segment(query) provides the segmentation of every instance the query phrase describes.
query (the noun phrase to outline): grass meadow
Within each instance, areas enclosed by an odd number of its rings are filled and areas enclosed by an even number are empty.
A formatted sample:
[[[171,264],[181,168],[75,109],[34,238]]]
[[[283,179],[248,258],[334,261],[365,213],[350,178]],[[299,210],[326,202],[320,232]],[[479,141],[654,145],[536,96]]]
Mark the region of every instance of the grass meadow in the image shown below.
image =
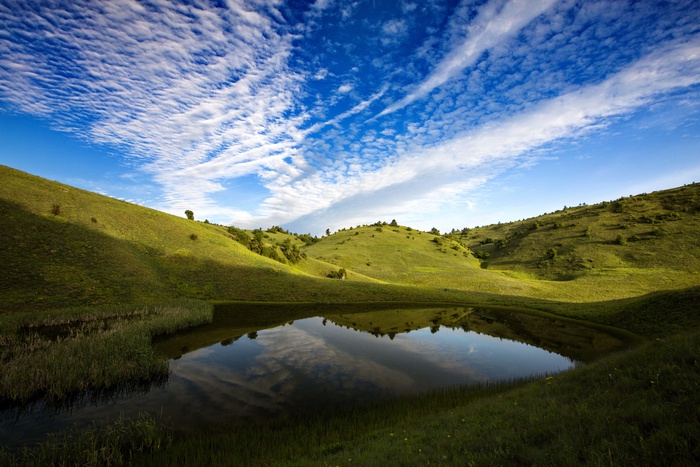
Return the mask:
[[[700,461],[700,186],[693,185],[586,206],[569,207],[531,219],[436,234],[384,222],[344,229],[307,244],[301,236],[275,229],[263,232],[263,249],[279,251],[287,239],[307,258],[295,263],[263,256],[237,240],[227,227],[177,217],[0,167],[0,290],[4,291],[0,305],[0,400],[5,408],[40,400],[59,404],[86,391],[98,393],[130,384],[149,383],[167,377],[167,357],[177,357],[178,347],[162,348],[159,337],[211,322],[215,302],[235,302],[238,312],[229,314],[222,336],[301,318],[316,310],[336,307],[339,322],[351,313],[398,304],[474,307],[495,306],[555,315],[611,327],[634,338],[635,345],[562,374],[492,386],[447,389],[372,406],[317,413],[270,422],[214,427],[200,435],[184,436],[166,420],[146,415],[84,430],[53,435],[40,444],[16,449],[0,448],[0,465],[375,465],[386,464],[419,465],[697,465]],[[245,307],[246,302],[278,303],[274,312]]]

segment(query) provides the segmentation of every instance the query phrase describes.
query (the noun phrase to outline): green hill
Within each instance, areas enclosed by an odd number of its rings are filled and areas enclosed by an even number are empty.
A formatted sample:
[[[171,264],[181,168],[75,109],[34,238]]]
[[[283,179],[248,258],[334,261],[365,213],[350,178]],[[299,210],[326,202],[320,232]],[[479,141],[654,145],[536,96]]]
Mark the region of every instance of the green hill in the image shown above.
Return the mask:
[[[40,178],[0,166],[0,213],[3,217],[0,260],[8,273],[0,278],[4,296],[0,311],[118,303],[142,303],[174,298],[323,302],[439,300],[462,301],[478,292],[502,300],[504,296],[572,302],[593,302],[639,296],[659,290],[675,290],[700,285],[700,184],[586,206],[573,207],[524,221],[473,228],[438,236],[399,225],[381,224],[345,229],[307,245],[300,237],[277,228],[262,232],[266,256],[237,241],[234,229],[185,219]],[[305,257],[295,263],[285,260],[281,249],[286,240]],[[346,280],[333,280],[326,277],[341,268],[346,269]],[[244,231],[252,239],[256,233]]]
[[[693,185],[587,206],[571,208],[523,221],[462,230],[443,235],[436,235],[404,227],[381,224],[340,231],[304,249],[309,256],[385,281],[410,285],[420,285],[542,298],[570,302],[585,302],[633,297],[659,290],[680,289],[700,284],[700,185]]]
[[[0,166],[0,289],[3,293],[0,303],[0,405],[18,406],[39,398],[58,401],[84,390],[110,391],[125,382],[146,384],[168,376],[167,354],[176,358],[183,347],[210,345],[212,336],[201,333],[213,319],[212,301],[299,302],[275,307],[233,303],[225,307],[225,324],[213,338],[222,339],[323,312],[336,323],[378,334],[437,324],[485,329],[507,338],[511,331],[492,319],[498,307],[508,313],[527,307],[534,318],[520,322],[532,341],[577,352],[578,340],[587,338],[578,330],[566,334],[537,319],[544,311],[624,329],[646,337],[646,343],[621,354],[598,359],[591,364],[546,380],[473,390],[468,388],[429,394],[328,419],[321,417],[237,430],[235,426],[189,439],[173,439],[157,421],[126,421],[48,441],[33,450],[10,452],[0,446],[0,463],[9,465],[100,464],[93,456],[98,450],[118,465],[127,451],[145,465],[210,465],[212,461],[249,463],[340,464],[350,458],[368,465],[392,462],[423,463],[394,434],[412,432],[429,458],[450,465],[468,458],[477,464],[560,463],[576,458],[583,463],[652,464],[663,458],[694,466],[699,458],[697,418],[687,407],[698,407],[698,342],[700,290],[700,185],[693,185],[587,206],[570,208],[523,221],[462,230],[440,235],[384,223],[345,229],[316,241],[275,228],[264,231],[248,231],[189,220],[64,185]],[[162,346],[151,345],[155,337],[195,326],[203,326]],[[400,313],[401,302],[426,310],[411,323]],[[362,313],[371,309],[385,310],[381,320]],[[492,447],[484,450],[484,426]],[[491,308],[485,314],[477,311],[481,304]]]
[[[432,291],[393,285],[351,271],[343,281],[326,278],[338,267],[309,257],[296,264],[285,264],[254,252],[237,241],[226,227],[189,220],[40,178],[6,167],[0,167],[0,239],[0,260],[6,273],[0,277],[3,294],[0,311],[14,311],[123,303],[151,303],[174,298],[237,300],[332,302],[404,300],[434,300],[444,297]],[[265,233],[267,246],[274,248],[288,238],[301,245],[296,236],[282,233]],[[452,299],[464,299],[456,294]]]

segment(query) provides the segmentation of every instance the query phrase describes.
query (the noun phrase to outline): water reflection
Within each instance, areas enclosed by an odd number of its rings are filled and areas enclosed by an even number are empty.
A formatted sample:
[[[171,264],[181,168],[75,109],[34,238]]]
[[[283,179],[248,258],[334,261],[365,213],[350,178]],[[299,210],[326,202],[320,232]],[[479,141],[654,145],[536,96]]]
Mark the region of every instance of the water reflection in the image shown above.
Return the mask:
[[[510,317],[500,310],[480,310],[460,308],[392,310],[370,313],[327,314],[323,317],[303,318],[267,329],[226,325],[226,314],[214,318],[220,322],[157,344],[162,351],[173,353],[168,383],[143,394],[132,394],[104,403],[91,404],[60,414],[25,413],[12,420],[4,412],[0,426],[0,436],[9,444],[36,440],[44,433],[68,426],[85,426],[114,419],[120,414],[134,417],[144,410],[171,420],[176,428],[198,429],[214,424],[354,404],[449,386],[510,379],[565,370],[576,364],[577,358],[590,355],[593,344],[624,345],[612,337],[539,318]]]

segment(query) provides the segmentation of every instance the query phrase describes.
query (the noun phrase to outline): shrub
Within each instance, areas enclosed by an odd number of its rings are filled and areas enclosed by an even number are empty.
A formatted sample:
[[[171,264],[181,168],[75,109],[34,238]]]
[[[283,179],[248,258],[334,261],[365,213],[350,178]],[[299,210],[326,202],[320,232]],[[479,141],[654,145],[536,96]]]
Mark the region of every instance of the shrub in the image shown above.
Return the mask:
[[[56,216],[60,215],[61,211],[61,206],[58,204],[53,204],[51,209],[51,213],[55,216]]]
[[[626,245],[628,240],[624,235],[618,235],[616,238],[614,243],[618,245]]]
[[[196,241],[198,237],[197,234],[191,233],[193,234],[190,234],[189,238],[194,241],[195,239]]]
[[[547,258],[550,259],[555,260],[558,254],[558,253],[556,249],[557,248],[549,248],[546,253]]]
[[[327,274],[327,277],[335,279],[339,279],[342,280],[346,279],[347,275],[347,271],[343,268],[341,268],[337,271],[331,271],[331,272]]]
[[[228,232],[233,235],[236,240],[237,241],[247,247],[249,246],[251,240],[249,235],[244,231],[240,229],[233,227],[229,227]]]

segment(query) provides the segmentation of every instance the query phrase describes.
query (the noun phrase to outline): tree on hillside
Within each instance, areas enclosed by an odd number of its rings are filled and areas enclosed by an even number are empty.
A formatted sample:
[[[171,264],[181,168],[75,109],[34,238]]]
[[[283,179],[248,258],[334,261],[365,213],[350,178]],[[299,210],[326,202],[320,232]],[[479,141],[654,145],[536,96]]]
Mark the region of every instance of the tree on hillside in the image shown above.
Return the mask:
[[[326,236],[330,236],[330,229],[326,229]]]
[[[393,219],[390,224],[390,226],[394,227],[398,227],[398,224],[396,220],[394,219]]]
[[[186,210],[185,212],[186,218],[190,220],[194,220],[194,215],[193,211],[189,210]]]
[[[430,232],[431,234],[436,235],[440,235],[440,231],[437,228],[433,227]]]

